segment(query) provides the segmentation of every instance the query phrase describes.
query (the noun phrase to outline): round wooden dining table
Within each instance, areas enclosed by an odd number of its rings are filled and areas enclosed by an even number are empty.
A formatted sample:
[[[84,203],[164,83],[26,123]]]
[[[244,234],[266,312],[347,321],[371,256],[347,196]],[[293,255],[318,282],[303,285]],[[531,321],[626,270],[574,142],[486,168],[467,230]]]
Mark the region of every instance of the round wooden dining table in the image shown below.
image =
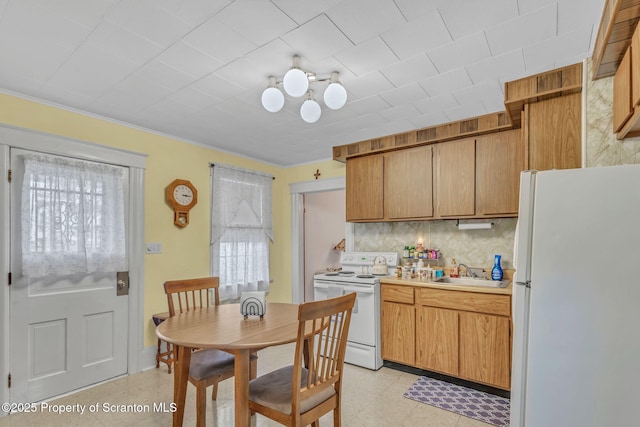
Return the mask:
[[[176,315],[167,319],[156,328],[156,335],[161,339],[174,345],[177,353],[176,365],[174,371],[174,401],[178,408],[173,414],[173,427],[182,426],[184,415],[186,394],[192,349],[200,348],[215,348],[233,353],[235,357],[234,367],[235,383],[234,399],[235,403],[235,426],[250,426],[250,414],[248,406],[250,371],[250,352],[268,347],[292,342],[296,340],[298,324],[298,305],[283,303],[268,303],[263,319],[254,315],[246,318],[240,313],[240,304],[229,304],[200,308]]]

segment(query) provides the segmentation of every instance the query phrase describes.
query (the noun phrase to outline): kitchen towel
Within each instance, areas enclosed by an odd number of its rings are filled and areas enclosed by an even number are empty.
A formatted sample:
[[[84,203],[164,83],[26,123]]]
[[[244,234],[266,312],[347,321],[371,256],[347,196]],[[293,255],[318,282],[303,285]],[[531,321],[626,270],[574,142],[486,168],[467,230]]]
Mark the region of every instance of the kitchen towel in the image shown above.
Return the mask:
[[[509,399],[457,385],[427,377],[421,377],[405,392],[404,397],[434,406],[443,409],[499,427],[508,426],[510,418],[510,403]]]

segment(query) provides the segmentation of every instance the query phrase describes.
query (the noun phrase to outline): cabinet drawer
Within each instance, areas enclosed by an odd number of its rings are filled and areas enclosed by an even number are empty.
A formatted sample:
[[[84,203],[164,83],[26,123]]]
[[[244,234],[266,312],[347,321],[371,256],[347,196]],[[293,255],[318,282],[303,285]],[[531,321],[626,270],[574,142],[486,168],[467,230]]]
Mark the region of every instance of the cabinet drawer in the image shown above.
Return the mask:
[[[510,299],[510,295],[497,295],[469,292],[423,288],[417,290],[416,300],[420,305],[445,308],[454,309],[465,311],[510,316],[511,312]]]
[[[402,286],[382,284],[381,295],[383,301],[397,302],[401,303],[414,304],[414,288],[407,286]]]

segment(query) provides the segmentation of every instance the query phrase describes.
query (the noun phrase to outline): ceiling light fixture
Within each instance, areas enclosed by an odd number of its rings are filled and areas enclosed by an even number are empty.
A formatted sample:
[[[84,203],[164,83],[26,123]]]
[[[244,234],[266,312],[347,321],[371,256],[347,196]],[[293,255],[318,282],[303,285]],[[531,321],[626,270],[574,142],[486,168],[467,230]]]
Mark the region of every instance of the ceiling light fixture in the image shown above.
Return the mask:
[[[277,86],[281,83],[287,95],[294,97],[301,97],[306,95],[306,99],[303,103],[300,109],[300,114],[303,120],[308,123],[314,123],[319,120],[321,113],[321,108],[319,103],[313,98],[313,91],[309,89],[310,83],[326,82],[330,82],[324,93],[323,97],[325,105],[329,108],[335,110],[342,108],[346,104],[347,98],[347,93],[345,89],[339,81],[339,73],[336,71],[332,72],[330,77],[320,78],[313,72],[307,70],[303,70],[300,66],[300,56],[294,55],[292,61],[292,66],[285,74],[281,82],[278,81],[275,76],[269,76],[269,86],[262,92],[262,104],[265,109],[270,112],[278,112],[284,107],[284,95]]]

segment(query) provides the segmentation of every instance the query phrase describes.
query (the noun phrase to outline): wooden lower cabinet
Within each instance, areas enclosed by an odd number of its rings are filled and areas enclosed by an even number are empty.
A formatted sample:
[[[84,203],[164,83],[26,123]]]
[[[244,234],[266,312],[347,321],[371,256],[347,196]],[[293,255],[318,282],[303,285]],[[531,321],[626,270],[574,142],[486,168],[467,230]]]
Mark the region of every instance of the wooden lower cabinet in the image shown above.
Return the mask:
[[[416,349],[416,367],[431,370],[455,376],[459,375],[458,362],[459,332],[458,311],[423,306],[416,309],[417,324]]]
[[[460,366],[459,377],[503,389],[510,389],[510,354],[511,350],[510,341],[510,320],[506,317],[466,312],[459,312],[460,338]]]
[[[510,390],[511,352],[510,295],[468,292],[382,283],[382,355],[383,359],[460,378],[506,390]]]
[[[416,338],[415,307],[412,305],[402,304],[386,301],[382,301],[382,358],[404,364],[414,366],[415,364],[415,336]]]

